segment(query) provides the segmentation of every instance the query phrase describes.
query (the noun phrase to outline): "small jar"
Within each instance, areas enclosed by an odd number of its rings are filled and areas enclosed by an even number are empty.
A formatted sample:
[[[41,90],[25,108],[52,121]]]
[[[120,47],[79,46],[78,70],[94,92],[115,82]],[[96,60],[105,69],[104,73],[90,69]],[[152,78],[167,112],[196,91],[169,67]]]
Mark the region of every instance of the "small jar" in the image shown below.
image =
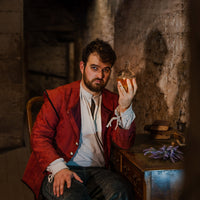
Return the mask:
[[[118,82],[119,80],[127,93],[128,91],[127,79],[129,79],[132,85],[132,87],[134,87],[132,81],[132,79],[136,77],[134,73],[127,69],[123,69],[125,70],[121,70],[118,74],[117,79]]]

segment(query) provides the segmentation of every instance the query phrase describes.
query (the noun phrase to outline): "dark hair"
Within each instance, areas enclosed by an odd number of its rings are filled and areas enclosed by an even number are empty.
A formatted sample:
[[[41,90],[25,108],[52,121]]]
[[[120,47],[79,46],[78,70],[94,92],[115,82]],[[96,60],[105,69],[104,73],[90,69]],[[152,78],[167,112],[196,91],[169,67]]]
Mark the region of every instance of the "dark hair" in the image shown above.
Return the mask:
[[[99,55],[102,62],[105,63],[110,63],[112,67],[113,66],[116,60],[116,55],[114,51],[110,45],[110,44],[104,41],[97,38],[97,39],[91,42],[83,49],[82,56],[82,60],[86,66],[88,59],[88,58],[90,54],[95,52]]]

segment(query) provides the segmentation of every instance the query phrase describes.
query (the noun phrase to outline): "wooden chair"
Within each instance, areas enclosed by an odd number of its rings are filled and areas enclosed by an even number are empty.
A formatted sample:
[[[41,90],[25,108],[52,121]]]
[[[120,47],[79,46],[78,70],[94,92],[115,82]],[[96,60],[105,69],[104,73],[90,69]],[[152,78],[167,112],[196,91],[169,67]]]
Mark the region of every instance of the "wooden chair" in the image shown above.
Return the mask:
[[[30,138],[32,130],[33,124],[36,118],[37,114],[39,111],[42,105],[44,100],[43,101],[43,96],[35,96],[37,97],[32,97],[32,98],[28,100],[26,107],[27,115],[28,128],[29,134],[29,138]]]
[[[30,139],[30,138],[32,130],[33,124],[40,109],[44,101],[43,96],[38,96],[34,97],[31,97],[33,98],[29,99],[26,105],[27,117],[28,126],[29,136],[29,141]],[[46,200],[45,198],[40,195],[38,199],[41,200]],[[36,198],[34,199],[36,200]]]

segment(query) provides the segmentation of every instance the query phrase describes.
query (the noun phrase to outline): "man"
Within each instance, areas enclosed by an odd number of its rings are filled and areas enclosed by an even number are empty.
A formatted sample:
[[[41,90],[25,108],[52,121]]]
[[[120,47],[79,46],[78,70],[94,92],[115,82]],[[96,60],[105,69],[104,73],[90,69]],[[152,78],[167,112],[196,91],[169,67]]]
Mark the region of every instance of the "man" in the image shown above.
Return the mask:
[[[112,141],[120,147],[126,149],[130,148],[133,144],[135,136],[135,126],[134,121],[135,115],[132,109],[132,101],[137,89],[136,79],[127,81],[128,87],[128,92],[126,92],[119,81],[118,86],[119,96],[105,89],[105,87],[110,77],[112,67],[116,59],[115,53],[109,44],[101,40],[97,39],[86,46],[83,51],[82,60],[80,63],[80,70],[82,74],[82,80],[71,83],[48,91],[44,97],[44,103],[38,115],[32,131],[31,139],[31,143],[33,151],[27,166],[22,180],[30,187],[38,198],[39,192],[47,199],[83,200],[98,199],[104,199],[108,200],[115,199],[133,199],[130,187],[122,177],[108,170],[111,144]]]

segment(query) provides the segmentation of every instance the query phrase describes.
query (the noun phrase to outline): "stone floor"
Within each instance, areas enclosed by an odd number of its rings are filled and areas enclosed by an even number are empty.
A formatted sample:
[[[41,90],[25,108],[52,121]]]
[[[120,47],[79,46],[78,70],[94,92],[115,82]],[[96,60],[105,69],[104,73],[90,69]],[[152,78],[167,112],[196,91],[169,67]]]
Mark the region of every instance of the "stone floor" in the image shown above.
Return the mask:
[[[30,149],[29,142],[26,142],[29,140],[28,135],[28,134],[26,134],[25,139],[26,146],[11,150],[2,152],[0,152],[0,200],[34,200],[34,196],[32,192],[21,180],[28,160],[30,155]],[[24,131],[27,133],[27,129]]]
[[[29,149],[25,147],[22,147],[17,149],[8,151],[0,154],[0,166],[1,164],[0,171],[0,199],[3,200],[34,200],[34,197],[32,193],[28,187],[21,181],[22,176],[28,160],[30,153]]]
[[[0,154],[0,166],[1,164],[0,173],[0,199],[3,200],[33,200],[34,198],[32,193],[29,189],[21,180],[23,173],[29,157],[30,153],[29,149],[25,147],[22,147],[17,149],[5,152]]]

